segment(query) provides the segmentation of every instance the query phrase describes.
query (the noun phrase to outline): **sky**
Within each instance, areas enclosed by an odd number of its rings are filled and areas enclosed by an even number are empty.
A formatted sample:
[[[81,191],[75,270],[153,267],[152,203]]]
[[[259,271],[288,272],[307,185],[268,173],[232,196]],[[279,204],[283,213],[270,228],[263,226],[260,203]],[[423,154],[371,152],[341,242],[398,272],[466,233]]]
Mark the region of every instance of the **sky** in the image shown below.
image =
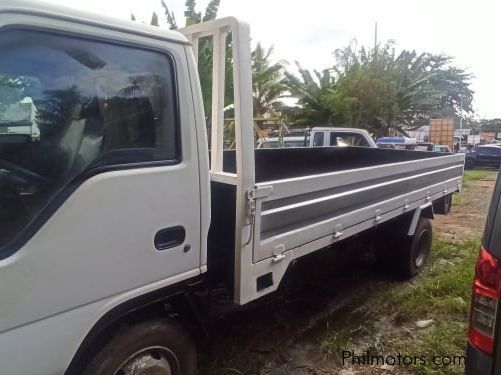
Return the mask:
[[[501,118],[501,33],[499,23],[501,11],[501,0],[459,1],[455,0],[256,0],[221,0],[219,16],[235,16],[250,23],[253,42],[260,42],[266,47],[273,45],[275,50],[273,57],[277,60],[287,60],[293,72],[296,59],[305,68],[322,70],[335,64],[333,52],[337,49],[344,47],[355,38],[359,45],[372,46],[374,42],[374,25],[378,23],[378,41],[383,42],[390,39],[395,40],[397,49],[410,49],[419,52],[442,53],[455,58],[455,65],[465,68],[473,75],[472,88],[475,92],[474,108],[478,116],[484,118]],[[129,19],[132,11],[138,20],[149,23],[152,11],[156,11],[162,20],[162,10],[159,0],[45,0],[51,2],[121,18]],[[184,0],[164,0],[174,13],[179,25],[184,25]],[[204,10],[208,0],[197,0],[198,10]]]

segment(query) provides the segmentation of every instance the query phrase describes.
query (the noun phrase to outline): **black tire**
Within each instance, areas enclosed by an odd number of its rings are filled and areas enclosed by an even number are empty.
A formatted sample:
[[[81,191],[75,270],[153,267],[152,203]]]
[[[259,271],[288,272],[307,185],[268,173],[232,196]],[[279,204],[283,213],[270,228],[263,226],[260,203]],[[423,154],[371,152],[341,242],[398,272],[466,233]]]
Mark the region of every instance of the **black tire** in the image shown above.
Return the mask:
[[[396,276],[400,279],[408,279],[413,277],[422,272],[426,265],[431,248],[432,240],[432,229],[431,220],[424,218],[420,218],[417,224],[414,236],[407,236],[410,220],[402,220],[384,231],[385,240],[382,236],[376,250],[376,259],[380,267]]]
[[[449,214],[451,210],[452,204],[452,194],[449,194],[433,202],[433,207],[434,211],[436,214],[445,215]]]
[[[470,158],[466,158],[465,163],[465,169],[474,169],[475,167],[475,162],[474,160]]]
[[[127,375],[135,373],[129,370],[137,363],[145,364],[153,368],[157,366],[165,369],[170,368],[171,375],[196,375],[197,362],[196,357],[196,348],[190,337],[183,328],[171,321],[161,320],[153,320],[122,328],[112,337],[92,359],[83,374],[88,375]]]

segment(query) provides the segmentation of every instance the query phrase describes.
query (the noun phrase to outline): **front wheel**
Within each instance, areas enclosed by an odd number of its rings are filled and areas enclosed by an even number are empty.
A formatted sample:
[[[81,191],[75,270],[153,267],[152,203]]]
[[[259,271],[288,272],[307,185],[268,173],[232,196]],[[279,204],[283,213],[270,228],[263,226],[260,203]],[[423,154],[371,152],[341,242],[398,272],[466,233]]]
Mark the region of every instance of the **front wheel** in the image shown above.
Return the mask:
[[[161,320],[143,322],[120,330],[93,358],[84,372],[85,375],[194,375],[196,371],[196,351],[195,346],[188,334],[179,326],[173,322]]]

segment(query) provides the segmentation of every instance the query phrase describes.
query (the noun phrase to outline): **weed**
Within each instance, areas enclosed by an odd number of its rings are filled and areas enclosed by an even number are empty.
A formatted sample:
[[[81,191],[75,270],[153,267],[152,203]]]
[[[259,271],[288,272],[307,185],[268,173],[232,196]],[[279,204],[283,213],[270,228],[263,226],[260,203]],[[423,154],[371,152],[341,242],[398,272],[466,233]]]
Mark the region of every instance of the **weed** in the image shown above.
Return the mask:
[[[467,170],[464,172],[463,183],[463,187],[465,187],[469,185],[472,181],[481,180],[487,178],[494,177],[496,173],[496,171],[492,170],[477,169],[473,170]]]

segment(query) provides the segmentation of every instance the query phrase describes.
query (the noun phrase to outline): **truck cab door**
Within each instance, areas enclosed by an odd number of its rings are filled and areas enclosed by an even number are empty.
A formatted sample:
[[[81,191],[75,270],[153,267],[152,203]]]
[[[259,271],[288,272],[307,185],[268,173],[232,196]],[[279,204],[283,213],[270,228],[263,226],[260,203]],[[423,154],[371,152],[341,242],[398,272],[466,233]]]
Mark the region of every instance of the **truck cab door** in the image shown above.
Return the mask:
[[[39,138],[0,136],[0,157],[4,181],[12,186],[8,193],[0,191],[0,294],[7,303],[0,306],[0,332],[94,303],[93,317],[126,300],[198,275],[201,271],[201,225],[207,225],[208,219],[201,220],[201,187],[207,184],[200,180],[197,138],[185,40],[181,35],[146,30],[141,34],[129,32],[126,27],[65,17],[49,6],[32,3],[15,8],[0,8],[0,82],[15,83],[0,92],[0,103],[18,97],[36,106]],[[3,122],[15,121],[18,117],[11,106],[9,111],[0,114]]]

